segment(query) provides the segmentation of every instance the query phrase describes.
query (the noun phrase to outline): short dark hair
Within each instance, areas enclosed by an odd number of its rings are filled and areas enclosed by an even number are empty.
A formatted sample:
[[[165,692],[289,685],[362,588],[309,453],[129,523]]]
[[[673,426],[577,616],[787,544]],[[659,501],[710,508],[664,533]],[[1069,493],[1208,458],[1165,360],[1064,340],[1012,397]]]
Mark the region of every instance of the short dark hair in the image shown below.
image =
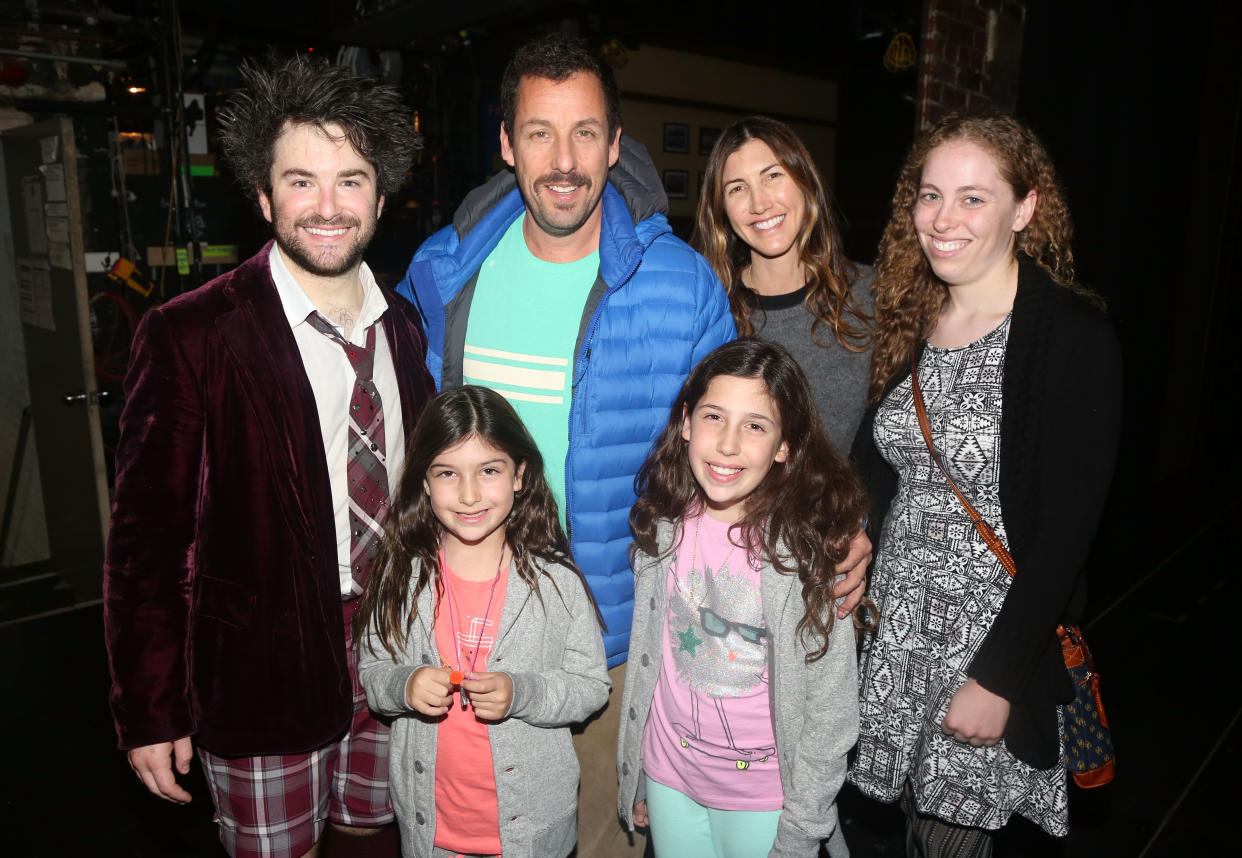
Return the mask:
[[[259,190],[270,196],[274,147],[287,124],[311,125],[323,130],[326,125],[337,124],[355,150],[375,168],[379,195],[389,196],[399,190],[404,182],[414,153],[422,147],[421,137],[414,128],[413,117],[399,90],[366,77],[359,77],[345,67],[298,55],[286,60],[272,59],[264,67],[245,61],[239,70],[245,84],[218,114],[223,155],[250,196],[257,200]]]
[[[609,140],[614,139],[622,124],[619,92],[611,68],[585,47],[583,41],[558,34],[550,34],[529,41],[519,47],[505,69],[501,85],[501,104],[505,131],[511,138],[514,132],[519,82],[525,77],[540,77],[559,83],[578,73],[592,74],[600,81],[605,100]]]

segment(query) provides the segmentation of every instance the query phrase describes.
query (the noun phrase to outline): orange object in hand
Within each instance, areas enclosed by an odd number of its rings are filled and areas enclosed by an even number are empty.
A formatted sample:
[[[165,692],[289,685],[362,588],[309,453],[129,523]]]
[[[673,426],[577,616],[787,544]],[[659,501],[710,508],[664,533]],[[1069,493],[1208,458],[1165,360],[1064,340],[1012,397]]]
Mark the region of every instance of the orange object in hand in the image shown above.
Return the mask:
[[[454,685],[459,685],[462,683],[464,676],[461,670],[455,670],[450,673],[450,682]]]

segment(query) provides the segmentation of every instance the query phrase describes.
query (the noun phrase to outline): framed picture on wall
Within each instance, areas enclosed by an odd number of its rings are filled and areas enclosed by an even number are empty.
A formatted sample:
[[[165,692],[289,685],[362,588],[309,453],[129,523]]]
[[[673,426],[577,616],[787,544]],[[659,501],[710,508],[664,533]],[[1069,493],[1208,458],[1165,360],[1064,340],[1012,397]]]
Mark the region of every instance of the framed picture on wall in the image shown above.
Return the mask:
[[[699,127],[699,138],[698,150],[700,155],[705,156],[710,155],[712,149],[721,132],[721,129],[709,127]]]
[[[689,125],[682,123],[667,123],[663,123],[663,151],[667,153],[689,153]]]
[[[682,170],[663,170],[663,177],[664,188],[669,199],[688,199],[688,171]]]

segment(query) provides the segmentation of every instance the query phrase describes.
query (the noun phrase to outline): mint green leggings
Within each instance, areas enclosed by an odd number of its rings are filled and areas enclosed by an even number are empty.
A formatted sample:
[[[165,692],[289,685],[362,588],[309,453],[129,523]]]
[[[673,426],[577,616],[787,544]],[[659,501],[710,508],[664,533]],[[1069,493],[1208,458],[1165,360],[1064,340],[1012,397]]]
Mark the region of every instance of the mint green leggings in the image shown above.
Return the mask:
[[[780,811],[754,811],[722,810],[705,807],[678,791],[653,781],[648,776],[646,780],[648,809],[651,836],[656,858],[751,858],[768,855],[775,840]]]

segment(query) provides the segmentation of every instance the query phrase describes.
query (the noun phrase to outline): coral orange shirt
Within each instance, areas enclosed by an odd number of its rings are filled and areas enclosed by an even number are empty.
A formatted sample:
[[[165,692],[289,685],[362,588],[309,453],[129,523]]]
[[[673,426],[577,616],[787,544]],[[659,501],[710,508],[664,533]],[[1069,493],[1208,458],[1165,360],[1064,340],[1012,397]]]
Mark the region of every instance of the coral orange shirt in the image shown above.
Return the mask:
[[[499,855],[501,851],[498,821],[499,815],[492,756],[487,724],[477,719],[472,708],[462,709],[458,690],[449,711],[438,726],[435,783],[436,823],[434,845],[457,853]],[[440,554],[446,592],[437,605],[434,636],[443,665],[466,674],[484,672],[496,640],[504,600],[508,569],[502,570],[494,580],[477,582],[462,580],[451,571]]]

